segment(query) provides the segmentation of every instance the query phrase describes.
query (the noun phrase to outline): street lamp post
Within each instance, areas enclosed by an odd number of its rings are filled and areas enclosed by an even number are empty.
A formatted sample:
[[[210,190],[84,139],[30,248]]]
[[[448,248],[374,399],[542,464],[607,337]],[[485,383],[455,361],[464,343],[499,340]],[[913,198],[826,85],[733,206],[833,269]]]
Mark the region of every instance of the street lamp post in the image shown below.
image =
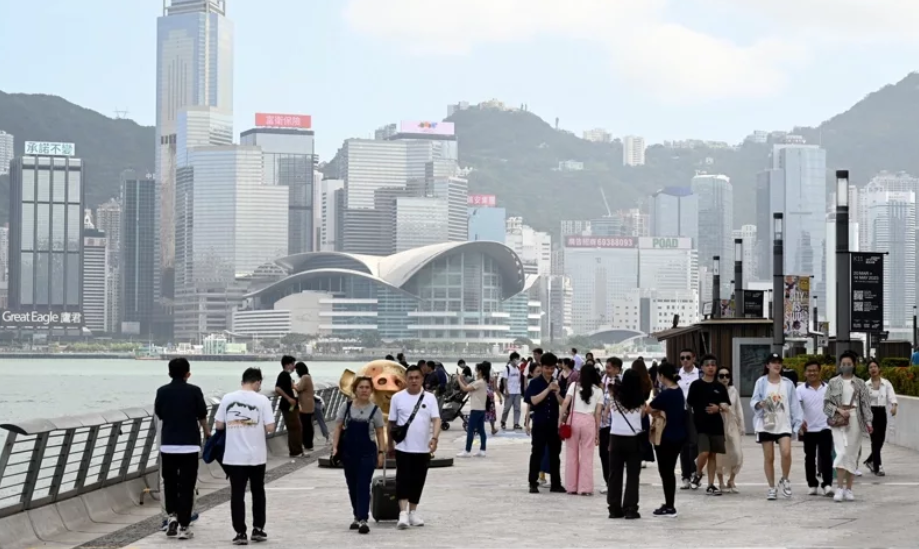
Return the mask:
[[[914,313],[912,319],[912,342],[914,349],[919,345],[917,342],[917,305],[913,305],[913,311]]]
[[[818,354],[818,345],[819,337],[821,336],[817,335],[819,330],[818,313],[818,296],[814,294],[813,321],[814,343],[814,354]]]
[[[848,197],[849,175],[848,170],[837,170],[836,175],[836,280],[836,297],[837,301],[836,314],[836,337],[835,354],[838,360],[842,353],[850,349],[851,343],[851,269],[849,253],[849,208]]]
[[[735,255],[734,270],[735,317],[740,318],[744,318],[743,303],[743,260],[743,240],[739,238],[734,240],[734,251]]]
[[[721,299],[720,292],[720,256],[714,256],[713,261],[712,309],[712,318],[721,318],[721,310],[720,303]]]
[[[784,239],[783,213],[777,212],[773,214],[773,302],[772,306],[773,316],[773,352],[782,356],[784,347]]]

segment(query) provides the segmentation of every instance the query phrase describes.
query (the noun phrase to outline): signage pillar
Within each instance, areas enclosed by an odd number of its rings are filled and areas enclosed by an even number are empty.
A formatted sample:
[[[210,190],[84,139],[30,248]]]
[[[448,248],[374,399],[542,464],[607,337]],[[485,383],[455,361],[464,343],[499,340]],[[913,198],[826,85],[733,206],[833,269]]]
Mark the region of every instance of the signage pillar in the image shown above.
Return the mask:
[[[773,324],[773,352],[782,356],[785,342],[784,337],[784,270],[783,213],[777,212],[773,214],[773,288],[772,292],[773,298],[772,306]]]
[[[712,298],[712,318],[721,318],[721,313],[720,278],[720,256],[713,256],[713,275]]]
[[[741,318],[745,316],[743,308],[743,264],[742,260],[743,256],[743,239],[734,239],[735,248],[734,277],[735,311],[734,317]]]
[[[835,355],[837,359],[844,352],[850,349],[851,343],[851,309],[852,305],[851,276],[849,252],[849,217],[848,188],[849,174],[848,170],[837,170],[836,175],[837,180],[836,189],[836,293],[837,304],[836,311],[836,336]]]

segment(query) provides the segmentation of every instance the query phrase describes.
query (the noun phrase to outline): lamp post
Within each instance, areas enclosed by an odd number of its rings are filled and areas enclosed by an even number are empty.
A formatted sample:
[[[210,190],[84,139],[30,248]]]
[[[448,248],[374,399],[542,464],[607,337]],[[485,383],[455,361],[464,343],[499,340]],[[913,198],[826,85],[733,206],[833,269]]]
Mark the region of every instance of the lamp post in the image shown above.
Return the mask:
[[[773,303],[772,307],[773,313],[773,352],[782,356],[784,347],[784,240],[783,213],[777,212],[773,214]]]
[[[917,330],[917,307],[915,304],[913,307],[912,328],[912,342],[914,349],[914,351],[917,346]]]
[[[721,299],[720,294],[720,256],[713,256],[713,276],[712,299],[712,312],[713,318],[721,318],[721,312],[720,303]]]
[[[842,353],[850,349],[851,343],[851,269],[849,253],[849,212],[848,193],[849,175],[848,170],[837,170],[836,175],[836,269],[836,297],[837,301],[836,314],[836,334],[835,355],[838,359]]]
[[[743,303],[743,240],[740,238],[734,240],[734,251],[735,255],[734,272],[735,317],[740,318],[744,318]]]
[[[814,354],[818,354],[818,346],[819,338],[820,336],[816,334],[819,330],[818,313],[818,296],[814,294],[813,321],[814,343]]]

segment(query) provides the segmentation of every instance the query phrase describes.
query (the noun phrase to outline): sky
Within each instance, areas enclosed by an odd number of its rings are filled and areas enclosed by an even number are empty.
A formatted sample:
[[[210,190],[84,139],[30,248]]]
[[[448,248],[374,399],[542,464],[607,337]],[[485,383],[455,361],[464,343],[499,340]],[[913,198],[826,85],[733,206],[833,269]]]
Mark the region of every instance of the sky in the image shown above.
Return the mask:
[[[311,114],[321,160],[329,160],[346,137],[369,137],[375,128],[401,120],[443,119],[448,104],[464,100],[473,103],[495,98],[511,105],[527,104],[531,112],[574,132],[601,126],[616,136],[641,134],[649,142],[690,138],[739,142],[754,129],[775,130],[819,123],[847,109],[869,93],[914,71],[919,52],[919,0],[227,0],[228,17],[235,26],[234,111],[236,134],[253,126],[255,112]],[[53,94],[111,117],[118,111],[147,126],[155,122],[156,18],[162,14],[163,0],[0,1],[0,52],[4,52],[0,83],[1,91]]]

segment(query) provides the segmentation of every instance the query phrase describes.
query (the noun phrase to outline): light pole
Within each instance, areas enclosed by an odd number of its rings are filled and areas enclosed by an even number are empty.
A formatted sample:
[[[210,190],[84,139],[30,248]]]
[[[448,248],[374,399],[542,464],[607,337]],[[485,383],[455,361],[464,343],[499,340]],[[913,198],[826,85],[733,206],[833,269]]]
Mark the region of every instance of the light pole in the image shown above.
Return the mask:
[[[713,276],[712,299],[712,303],[713,307],[712,312],[713,318],[721,318],[721,312],[720,303],[721,299],[720,294],[720,256],[713,256]]]
[[[777,212],[773,214],[773,333],[773,352],[782,356],[784,347],[784,242],[783,213]]]
[[[912,319],[912,332],[913,336],[912,338],[912,342],[914,349],[914,351],[917,346],[917,307],[915,304],[912,309],[914,313]]]
[[[734,272],[735,317],[740,318],[744,318],[743,303],[743,260],[743,240],[739,238],[734,240],[734,251],[735,255]]]
[[[848,191],[849,174],[847,170],[837,170],[836,175],[836,280],[836,297],[837,301],[836,314],[836,334],[835,355],[838,360],[842,353],[850,349],[851,343],[851,269],[849,253],[849,214]]]
[[[816,334],[819,330],[818,313],[818,296],[814,294],[813,321],[814,343],[814,354],[818,354],[818,342],[820,336]]]

